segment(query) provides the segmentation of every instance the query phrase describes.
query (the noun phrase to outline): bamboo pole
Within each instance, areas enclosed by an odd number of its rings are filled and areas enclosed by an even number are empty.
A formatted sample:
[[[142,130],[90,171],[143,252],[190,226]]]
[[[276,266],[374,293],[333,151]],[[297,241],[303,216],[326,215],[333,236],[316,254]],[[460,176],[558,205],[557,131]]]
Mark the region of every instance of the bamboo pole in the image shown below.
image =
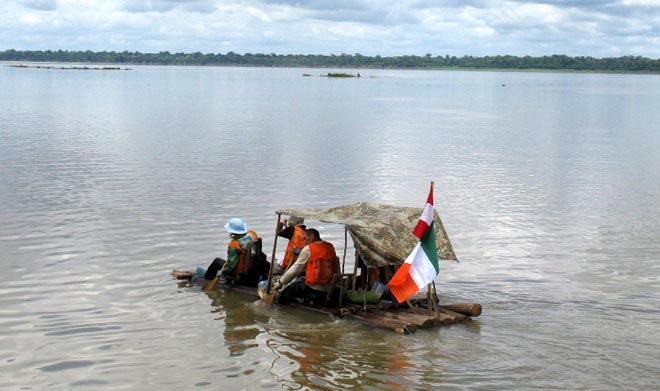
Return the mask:
[[[341,272],[343,276],[344,273],[345,271],[345,266],[347,251],[347,231],[348,229],[346,225],[345,228],[344,242],[343,259]]]
[[[345,226],[344,248],[343,253],[343,258],[340,277],[340,282],[341,284],[340,289],[340,293],[337,308],[341,308],[345,291],[344,282],[345,265],[347,252],[347,232],[348,228],[349,227]],[[334,290],[334,284],[333,286],[332,290],[333,288]]]
[[[272,280],[272,275],[274,268],[277,245],[278,235],[278,230],[279,224],[281,217],[281,213],[277,213],[277,221],[275,231],[275,235],[272,254],[270,267],[269,269],[268,280],[267,293],[270,293],[271,286]]]
[[[439,309],[439,305],[437,296],[436,291],[434,286],[433,293],[433,300],[435,311],[437,316],[439,316],[440,312]]]
[[[428,284],[427,287],[427,305],[428,315],[431,316],[433,315],[432,310],[433,308],[431,294],[431,284]]]
[[[437,298],[435,290],[435,284],[433,280],[432,282],[427,285],[427,293],[428,303],[427,303],[429,314],[430,316],[434,312],[438,319],[440,314],[438,306]],[[434,182],[433,179],[430,183],[431,195],[434,196],[433,191],[434,193]],[[435,202],[432,208],[435,209]]]
[[[358,255],[356,251],[356,255],[354,263],[353,275],[352,288],[352,292],[355,292],[357,279],[357,273],[359,254]]]
[[[429,312],[429,316],[431,316],[434,312],[436,317],[438,317],[440,312],[438,306],[438,297],[436,296],[435,289],[435,284],[429,284],[427,287],[427,294],[428,300],[427,307]]]

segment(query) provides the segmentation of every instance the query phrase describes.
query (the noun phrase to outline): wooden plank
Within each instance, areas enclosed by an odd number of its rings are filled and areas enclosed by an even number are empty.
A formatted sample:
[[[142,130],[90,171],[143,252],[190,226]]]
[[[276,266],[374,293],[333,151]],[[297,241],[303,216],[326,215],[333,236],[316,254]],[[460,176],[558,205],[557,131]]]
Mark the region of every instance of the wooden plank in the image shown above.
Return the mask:
[[[411,323],[415,325],[419,328],[429,328],[440,325],[442,323],[441,320],[433,316],[420,315],[408,312],[400,311],[394,312],[386,311],[382,311],[380,314],[385,317],[400,320],[407,323]]]
[[[456,303],[454,304],[447,304],[439,305],[439,308],[441,308],[456,312],[468,316],[473,317],[477,317],[481,314],[482,310],[482,305],[475,303]]]
[[[359,321],[364,324],[374,327],[388,329],[396,332],[401,334],[405,334],[414,333],[418,327],[412,324],[407,324],[403,322],[393,319],[388,319],[380,317],[373,317],[373,314],[367,313],[362,313],[359,315],[347,315],[346,318],[355,320]]]
[[[459,313],[449,310],[443,308],[439,308],[439,312],[455,317],[458,322],[462,322],[470,319],[469,317]]]

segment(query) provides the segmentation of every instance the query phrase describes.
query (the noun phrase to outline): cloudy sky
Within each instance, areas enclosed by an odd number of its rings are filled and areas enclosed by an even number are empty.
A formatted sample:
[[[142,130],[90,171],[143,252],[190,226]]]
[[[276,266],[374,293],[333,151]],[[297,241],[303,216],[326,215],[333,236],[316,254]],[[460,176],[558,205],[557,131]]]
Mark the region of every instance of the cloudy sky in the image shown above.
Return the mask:
[[[278,53],[392,55],[414,54],[453,55],[491,55],[502,54],[525,55],[564,54],[602,57],[632,55],[660,58],[660,0],[549,0],[543,1],[503,0],[219,0],[0,0],[0,49],[35,50],[39,49],[196,52]]]

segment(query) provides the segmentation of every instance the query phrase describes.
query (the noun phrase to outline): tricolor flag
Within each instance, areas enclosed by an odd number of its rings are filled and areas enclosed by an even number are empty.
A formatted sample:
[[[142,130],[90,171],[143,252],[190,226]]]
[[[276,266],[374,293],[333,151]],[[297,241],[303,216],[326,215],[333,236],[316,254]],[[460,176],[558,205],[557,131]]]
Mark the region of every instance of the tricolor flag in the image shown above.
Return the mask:
[[[426,205],[418,223],[413,232],[420,240],[388,284],[389,290],[399,303],[403,302],[432,282],[437,275],[439,271],[435,231],[433,221],[433,186],[432,184]]]
[[[432,183],[425,207],[419,220],[413,232],[413,233],[419,240],[423,240],[423,239],[430,228],[433,222],[434,218],[433,209],[434,205],[433,198],[433,183]]]

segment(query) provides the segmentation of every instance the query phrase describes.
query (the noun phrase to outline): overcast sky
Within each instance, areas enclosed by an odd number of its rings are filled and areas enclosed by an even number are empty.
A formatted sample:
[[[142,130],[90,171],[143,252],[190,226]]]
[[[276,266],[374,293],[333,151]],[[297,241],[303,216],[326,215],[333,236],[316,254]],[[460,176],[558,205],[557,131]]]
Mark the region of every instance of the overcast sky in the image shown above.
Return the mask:
[[[492,55],[503,54],[526,55],[565,54],[601,57],[635,55],[660,58],[660,0],[553,0],[541,1],[505,0],[387,0],[132,0],[0,0],[0,49],[35,50],[39,49],[191,52],[216,53],[275,53],[393,55],[413,54],[454,55]]]

